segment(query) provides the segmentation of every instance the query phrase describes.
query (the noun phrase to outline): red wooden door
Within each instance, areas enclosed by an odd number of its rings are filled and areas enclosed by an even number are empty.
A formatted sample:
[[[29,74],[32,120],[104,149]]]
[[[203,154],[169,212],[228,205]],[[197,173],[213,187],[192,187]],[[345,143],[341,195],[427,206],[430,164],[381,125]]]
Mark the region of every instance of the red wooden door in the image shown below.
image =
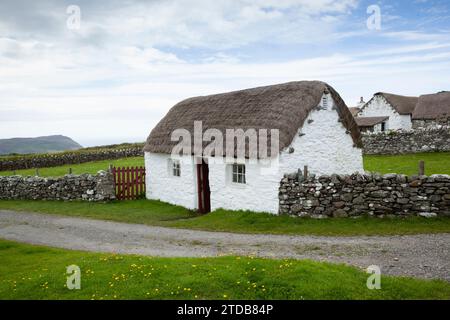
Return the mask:
[[[203,159],[201,164],[197,164],[197,179],[198,201],[198,211],[201,213],[207,213],[211,211],[210,197],[209,174],[209,168],[207,163]]]

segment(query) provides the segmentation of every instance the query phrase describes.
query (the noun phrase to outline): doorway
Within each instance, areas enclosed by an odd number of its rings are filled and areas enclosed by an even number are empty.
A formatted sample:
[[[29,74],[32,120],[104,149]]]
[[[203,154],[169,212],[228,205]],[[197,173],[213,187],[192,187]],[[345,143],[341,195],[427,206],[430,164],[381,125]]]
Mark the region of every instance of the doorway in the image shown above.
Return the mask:
[[[196,165],[197,167],[197,179],[198,201],[198,212],[203,214],[207,213],[211,211],[210,197],[209,174],[209,170],[208,163],[202,158],[202,162]]]

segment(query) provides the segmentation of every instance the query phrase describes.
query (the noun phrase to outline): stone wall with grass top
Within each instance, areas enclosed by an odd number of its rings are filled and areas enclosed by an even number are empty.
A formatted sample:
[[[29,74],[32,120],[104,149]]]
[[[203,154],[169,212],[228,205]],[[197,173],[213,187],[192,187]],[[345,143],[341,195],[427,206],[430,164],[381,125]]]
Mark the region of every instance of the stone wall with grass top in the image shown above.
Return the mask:
[[[84,163],[94,161],[110,160],[131,157],[143,156],[143,144],[131,144],[125,147],[121,146],[117,147],[112,146],[110,147],[87,148],[74,151],[70,151],[58,153],[39,154],[31,155],[24,155],[6,156],[0,157],[0,171],[6,171],[36,168],[51,167],[74,164]]]
[[[408,176],[396,174],[387,174],[383,175],[373,174],[336,175],[304,178],[301,174],[287,174],[281,181],[279,191],[279,213],[297,216],[307,216],[315,218],[340,217],[347,217],[367,215],[383,217],[388,216],[406,216],[417,215],[426,217],[441,216],[450,216],[450,176],[446,175],[418,176]]]
[[[60,200],[107,201],[115,199],[115,192],[113,176],[110,172],[100,171],[95,175],[88,174],[76,175],[65,175],[64,177],[50,178],[27,176],[0,176],[0,199],[49,200]]]
[[[372,134],[368,133],[363,134],[363,150],[364,154],[403,154],[425,152],[435,152],[450,151],[450,126],[441,126],[437,128],[427,128],[412,130],[407,130],[391,131]]]

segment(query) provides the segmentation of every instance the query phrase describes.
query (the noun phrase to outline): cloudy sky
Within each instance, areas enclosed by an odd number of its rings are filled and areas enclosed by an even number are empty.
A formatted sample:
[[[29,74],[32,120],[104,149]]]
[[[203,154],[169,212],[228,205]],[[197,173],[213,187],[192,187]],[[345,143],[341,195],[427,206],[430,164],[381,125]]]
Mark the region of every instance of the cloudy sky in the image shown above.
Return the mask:
[[[91,145],[130,141],[143,141],[160,118],[179,100],[189,97],[296,80],[324,80],[336,88],[350,107],[356,103],[362,95],[367,101],[374,92],[383,91],[409,95],[416,95],[450,89],[450,5],[448,0],[370,1],[360,0],[174,0],[42,1],[0,0],[0,138],[36,136],[55,134],[68,135],[84,145]],[[381,13],[381,29],[377,27],[373,6],[377,5]],[[81,17],[78,29],[76,12],[71,5],[79,6]]]

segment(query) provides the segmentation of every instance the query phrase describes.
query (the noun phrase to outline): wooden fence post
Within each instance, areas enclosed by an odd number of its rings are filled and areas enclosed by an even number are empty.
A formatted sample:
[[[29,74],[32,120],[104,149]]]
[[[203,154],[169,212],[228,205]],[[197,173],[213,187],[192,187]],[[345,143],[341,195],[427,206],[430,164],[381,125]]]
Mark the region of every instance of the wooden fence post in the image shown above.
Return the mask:
[[[419,163],[419,176],[424,175],[425,175],[425,164],[423,160],[420,160]]]
[[[72,168],[69,168],[69,174],[72,174]]]
[[[306,180],[308,176],[308,167],[306,164],[304,167],[304,179]]]

